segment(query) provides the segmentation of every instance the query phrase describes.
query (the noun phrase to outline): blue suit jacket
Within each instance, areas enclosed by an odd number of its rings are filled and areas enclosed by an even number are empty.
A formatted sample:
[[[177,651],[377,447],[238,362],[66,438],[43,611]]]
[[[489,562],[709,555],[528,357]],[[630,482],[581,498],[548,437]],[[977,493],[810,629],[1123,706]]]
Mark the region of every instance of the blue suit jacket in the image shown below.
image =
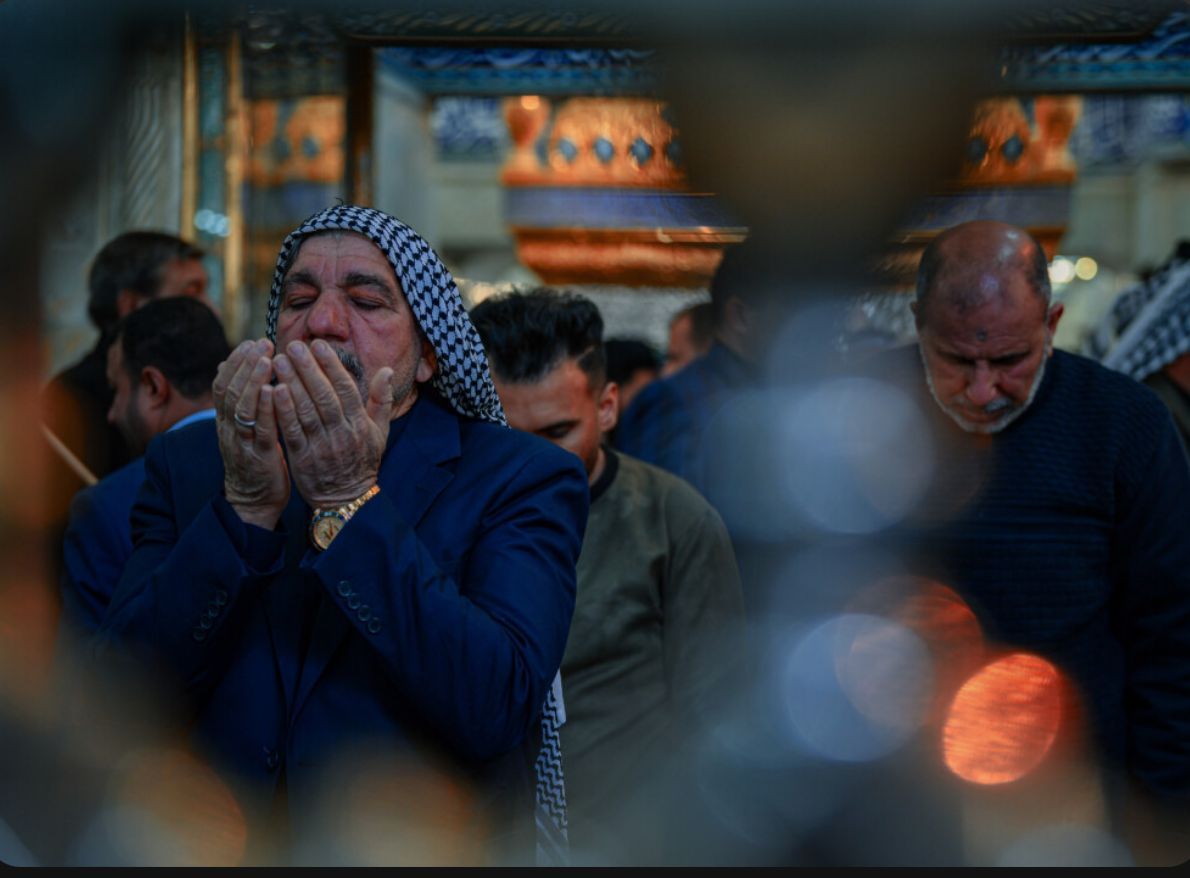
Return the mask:
[[[81,633],[92,632],[99,628],[125,563],[132,551],[131,531],[129,514],[145,474],[143,458],[139,457],[112,474],[76,494],[71,504],[70,519],[63,542],[63,567],[61,584],[63,622]]]
[[[660,467],[686,480],[705,495],[709,486],[702,442],[708,424],[734,392],[755,386],[758,382],[751,367],[721,343],[715,343],[708,352],[671,376],[651,383],[641,390],[623,415],[616,432],[616,447],[628,454]]]
[[[585,473],[577,458],[541,439],[492,424],[460,417],[436,396],[423,393],[385,453],[378,479],[381,491],[355,515],[324,554],[311,549],[306,536],[310,509],[295,492],[275,532],[244,525],[221,495],[223,468],[212,423],[200,424],[155,438],[146,455],[146,482],[133,511],[134,549],[103,625],[101,644],[117,640],[147,651],[174,670],[191,706],[196,737],[227,772],[249,815],[268,808],[280,771],[285,770],[289,815],[297,838],[318,816],[316,804],[331,801],[325,782],[352,744],[389,759],[425,753],[474,779],[481,801],[528,824],[512,828],[531,839],[533,774],[540,709],[562,658],[575,598],[575,570],[589,502]]]

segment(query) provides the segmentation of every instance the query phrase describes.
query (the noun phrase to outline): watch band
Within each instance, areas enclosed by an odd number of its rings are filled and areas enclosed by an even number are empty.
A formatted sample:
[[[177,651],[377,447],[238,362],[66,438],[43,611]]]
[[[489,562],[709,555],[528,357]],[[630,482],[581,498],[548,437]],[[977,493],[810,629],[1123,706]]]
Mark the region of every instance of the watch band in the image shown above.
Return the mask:
[[[311,543],[319,550],[325,550],[341,529],[366,502],[379,493],[379,485],[373,485],[359,497],[338,507],[319,507],[314,510],[310,522],[308,534]]]

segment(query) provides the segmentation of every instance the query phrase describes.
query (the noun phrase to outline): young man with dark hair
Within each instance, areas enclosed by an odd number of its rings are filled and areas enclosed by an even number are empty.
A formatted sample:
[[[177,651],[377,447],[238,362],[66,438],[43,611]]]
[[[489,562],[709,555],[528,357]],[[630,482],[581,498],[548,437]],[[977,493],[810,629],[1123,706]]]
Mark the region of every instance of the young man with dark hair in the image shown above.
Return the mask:
[[[741,587],[729,538],[719,516],[689,485],[669,474],[604,446],[600,438],[615,425],[617,385],[607,381],[602,342],[602,319],[595,305],[585,298],[540,289],[487,300],[472,310],[472,318],[484,342],[498,392],[513,427],[541,436],[578,455],[587,470],[592,504],[579,562],[577,603],[562,665],[567,721],[562,730],[572,846],[578,863],[664,862],[680,855],[667,845],[667,811],[660,803],[674,774],[681,775],[683,745],[699,731],[698,720],[717,698],[731,662],[722,646],[742,617]]]
[[[220,321],[205,303],[189,298],[170,298],[151,302],[115,324],[107,359],[107,378],[114,395],[107,420],[120,431],[130,448],[140,456],[155,435],[214,417],[210,389],[219,365],[231,352]],[[63,546],[62,595],[65,621],[81,630],[97,629],[132,547],[129,518],[135,495],[144,479],[144,460],[140,457],[75,496]]]

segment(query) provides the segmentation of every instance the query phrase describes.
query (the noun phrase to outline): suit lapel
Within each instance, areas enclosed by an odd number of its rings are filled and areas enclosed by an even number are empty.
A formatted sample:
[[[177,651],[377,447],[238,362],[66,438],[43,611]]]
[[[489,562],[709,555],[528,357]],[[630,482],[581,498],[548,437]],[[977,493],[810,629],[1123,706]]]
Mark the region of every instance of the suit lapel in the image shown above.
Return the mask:
[[[411,527],[416,527],[439,494],[453,478],[453,467],[445,465],[458,458],[460,446],[457,416],[443,409],[436,400],[423,400],[416,405],[410,415],[411,419],[397,443],[387,451],[381,467],[378,479],[382,492],[387,494],[398,511]]]
[[[387,496],[399,514],[410,527],[416,527],[440,493],[453,478],[453,468],[448,464],[459,457],[460,442],[457,416],[443,407],[436,399],[423,398],[409,411],[409,421],[400,435],[389,441],[378,476],[381,494]],[[332,599],[324,597],[320,602],[307,657],[301,669],[298,689],[290,715],[295,719],[311,690],[353,626]],[[296,557],[300,559],[303,550],[298,548]],[[307,544],[303,525],[303,547]]]

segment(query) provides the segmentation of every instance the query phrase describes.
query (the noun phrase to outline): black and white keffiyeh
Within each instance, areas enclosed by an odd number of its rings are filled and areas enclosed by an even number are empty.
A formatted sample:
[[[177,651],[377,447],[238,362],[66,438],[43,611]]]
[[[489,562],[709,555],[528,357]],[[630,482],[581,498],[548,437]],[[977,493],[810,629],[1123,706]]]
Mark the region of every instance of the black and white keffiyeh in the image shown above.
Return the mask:
[[[437,371],[431,383],[460,415],[508,425],[492,380],[482,342],[469,317],[452,276],[430,245],[417,232],[393,217],[375,209],[352,205],[337,205],[311,216],[285,238],[278,257],[269,298],[266,325],[267,338],[275,342],[283,281],[304,238],[319,231],[338,230],[357,233],[369,239],[387,256],[416,320],[437,355]],[[542,745],[536,760],[537,856],[539,865],[564,865],[567,853],[566,804],[558,728],[564,720],[560,681],[556,676],[542,711]]]
[[[1106,365],[1141,382],[1190,351],[1190,255],[1179,252],[1177,256],[1146,280],[1120,294],[1111,310],[1088,341],[1085,351]]]
[[[432,384],[459,414],[505,425],[506,420],[490,376],[482,343],[468,315],[450,272],[427,242],[407,225],[378,210],[352,205],[339,205],[324,210],[310,217],[284,239],[276,265],[268,305],[266,332],[269,339],[275,342],[277,318],[280,308],[282,283],[304,238],[318,231],[335,230],[355,232],[368,238],[383,252],[394,270],[410,308],[437,355],[438,367]]]

